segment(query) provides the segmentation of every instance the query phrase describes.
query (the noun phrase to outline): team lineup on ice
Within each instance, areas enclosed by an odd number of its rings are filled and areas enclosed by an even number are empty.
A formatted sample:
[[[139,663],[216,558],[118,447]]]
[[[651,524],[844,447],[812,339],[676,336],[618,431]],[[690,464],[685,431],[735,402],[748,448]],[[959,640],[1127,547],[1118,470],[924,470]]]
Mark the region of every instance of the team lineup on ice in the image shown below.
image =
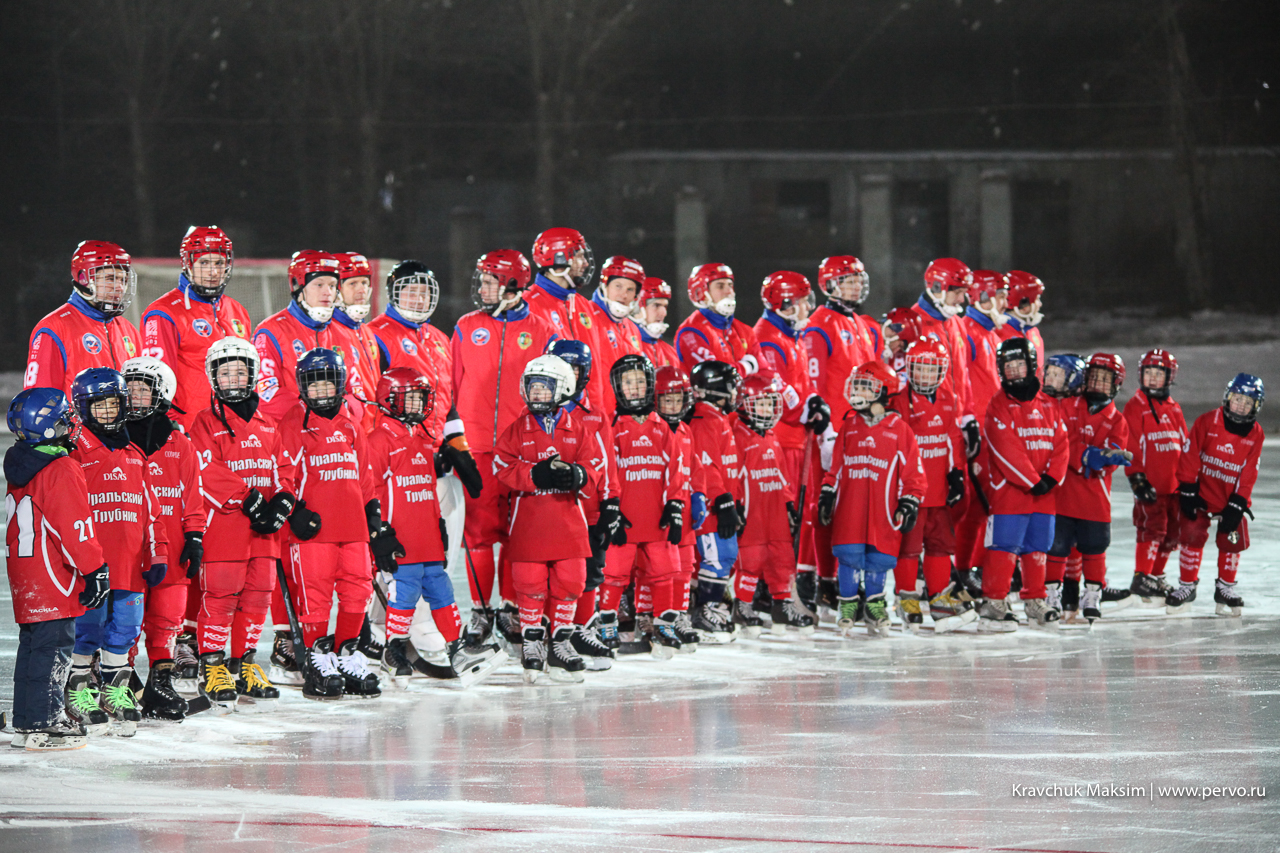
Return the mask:
[[[292,302],[252,330],[247,311],[224,292],[235,260],[230,239],[217,227],[192,227],[182,242],[180,283],[143,311],[141,334],[122,316],[136,288],[129,255],[115,243],[85,241],[72,257],[72,297],[33,329],[24,384],[7,417],[16,442],[5,455],[9,587],[17,626],[11,744],[30,753],[80,749],[97,736],[135,737],[189,717],[277,711],[296,702],[391,698],[434,686],[578,684],[651,684],[725,670],[732,656],[764,657],[777,642],[816,650],[807,667],[861,639],[955,634],[951,647],[1028,627],[1068,637],[1113,621],[1129,629],[1194,611],[1238,621],[1246,605],[1237,587],[1263,451],[1263,381],[1247,372],[1225,377],[1221,403],[1188,423],[1174,397],[1179,362],[1167,348],[1150,348],[1129,370],[1116,353],[1050,354],[1038,330],[1043,283],[1030,272],[974,270],[949,257],[928,265],[919,302],[876,319],[858,313],[870,283],[859,259],[840,255],[822,261],[815,290],[803,274],[780,270],[763,280],[764,316],[752,327],[737,319],[733,270],[719,262],[695,267],[687,285],[697,310],[665,341],[672,287],[621,255],[596,266],[582,234],[563,227],[538,234],[531,256],[503,249],[479,257],[471,289],[476,308],[447,336],[430,324],[440,289],[426,265],[404,260],[386,278],[386,311],[370,318],[371,266],[359,253],[297,252],[288,268]],[[1201,562],[1212,532],[1217,564],[1211,593],[1197,598]],[[1110,493],[1117,469],[1133,491],[1133,506]],[[455,600],[455,582],[469,589],[469,622]],[[1139,388],[1121,409],[1113,402],[1126,379]],[[638,666],[637,655],[668,662],[665,670]],[[1108,550],[1127,570],[1107,574]]]

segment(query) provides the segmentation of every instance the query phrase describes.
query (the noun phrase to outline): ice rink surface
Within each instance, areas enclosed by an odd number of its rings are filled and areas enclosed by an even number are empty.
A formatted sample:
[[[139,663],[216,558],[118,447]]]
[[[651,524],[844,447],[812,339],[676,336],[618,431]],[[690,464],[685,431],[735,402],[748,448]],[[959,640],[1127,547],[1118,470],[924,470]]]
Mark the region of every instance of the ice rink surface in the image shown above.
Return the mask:
[[[577,686],[525,687],[514,664],[469,691],[426,682],[371,702],[316,703],[287,688],[277,710],[142,725],[135,739],[97,738],[83,751],[38,756],[0,746],[0,850],[297,851],[511,850],[754,851],[797,850],[1275,851],[1280,842],[1280,445],[1269,444],[1254,501],[1253,548],[1243,556],[1239,588],[1248,606],[1241,620],[1213,616],[1214,551],[1210,545],[1191,617],[1132,607],[1107,615],[1093,631],[1068,627],[1052,635],[1024,628],[1013,634],[840,638],[828,622],[814,637],[741,641],[663,662],[628,657]],[[1132,572],[1131,496],[1119,477],[1109,582],[1126,586]],[[0,695],[9,700],[16,633],[5,588],[0,611]]]

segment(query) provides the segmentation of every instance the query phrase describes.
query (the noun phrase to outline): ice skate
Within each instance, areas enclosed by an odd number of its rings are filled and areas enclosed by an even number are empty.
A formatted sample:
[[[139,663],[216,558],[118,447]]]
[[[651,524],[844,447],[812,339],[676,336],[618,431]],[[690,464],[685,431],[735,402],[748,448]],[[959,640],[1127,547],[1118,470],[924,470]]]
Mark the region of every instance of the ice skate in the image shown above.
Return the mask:
[[[682,610],[677,616],[675,629],[677,635],[681,641],[680,652],[685,654],[696,652],[699,644],[700,637],[697,631],[693,628],[690,614]]]
[[[1101,591],[1101,603],[1112,603],[1117,606],[1108,609],[1114,611],[1126,608],[1137,603],[1137,597],[1132,594],[1131,590],[1104,586]]]
[[[1080,602],[1081,614],[1091,625],[1101,617],[1102,613],[1100,608],[1103,590],[1101,584],[1094,582],[1085,582],[1084,591]]]
[[[1079,605],[1080,583],[1078,579],[1069,579],[1062,580],[1061,595],[1061,603],[1062,621],[1068,623],[1075,622],[1079,617]]]
[[[818,580],[817,607],[826,609],[833,617],[840,612],[841,603],[838,597],[838,589],[836,579],[821,577]]]
[[[523,675],[525,683],[530,685],[538,683],[545,671],[547,662],[547,652],[546,633],[544,628],[526,628],[522,633],[522,640],[521,644]]]
[[[1196,597],[1196,583],[1181,582],[1178,588],[1169,593],[1165,601],[1167,615],[1175,615],[1188,612]]]
[[[736,599],[733,606],[733,624],[737,626],[741,636],[747,639],[753,639],[759,637],[763,626],[763,622],[755,611],[753,602]]]
[[[914,592],[905,592],[898,595],[895,610],[905,629],[916,635],[923,629],[923,611],[921,605],[921,598],[919,594]]]
[[[1052,630],[1057,630],[1060,626],[1060,612],[1043,599],[1029,599],[1024,602],[1024,607],[1030,627]]]
[[[799,606],[805,610],[810,617],[815,619],[815,626],[818,613],[816,572],[810,571],[798,571],[795,578],[795,591]]]
[[[469,623],[464,634],[466,645],[473,647],[479,647],[485,645],[493,626],[493,615],[490,610],[473,604]]]
[[[766,582],[762,578],[757,584],[751,603],[753,611],[757,618],[761,620],[762,630],[770,630],[772,626],[772,597]]]
[[[730,621],[726,619],[722,611],[711,604],[707,603],[698,606],[693,615],[691,621],[692,628],[697,631],[701,642],[712,644],[726,644],[733,641],[734,637]]]
[[[815,629],[813,618],[803,611],[792,598],[787,599],[774,599],[772,603],[772,623],[769,631],[776,636],[785,635],[788,629],[803,635],[812,635]]]
[[[16,732],[11,746],[20,746],[28,751],[36,752],[57,751],[66,751],[84,748],[88,743],[88,735],[83,726],[62,714],[57,720],[45,727],[22,732]]]
[[[987,599],[978,611],[978,621],[977,630],[981,633],[1005,633],[1017,631],[1018,625],[1017,621],[1011,621],[1006,618],[1009,614],[1008,606],[1004,600]]]
[[[414,671],[410,663],[407,651],[408,639],[404,637],[398,637],[390,640],[385,644],[381,665],[388,684],[400,689],[406,689]]]
[[[611,650],[617,650],[621,645],[621,640],[619,636],[618,615],[616,611],[603,611],[598,614],[598,633],[601,644]]]
[[[278,704],[279,690],[271,683],[262,667],[256,663],[256,649],[249,649],[240,660],[237,668],[234,658],[229,668],[236,679],[236,691],[242,699],[246,697],[265,707],[273,707]]]
[[[512,658],[517,658],[521,657],[522,632],[520,627],[518,610],[514,604],[505,602],[495,616],[494,626],[499,636],[499,642]]]
[[[317,639],[313,646],[307,650],[303,662],[303,674],[304,678],[302,691],[304,698],[320,701],[333,701],[342,699],[344,690],[345,677],[339,669],[337,657],[333,651],[333,636],[327,636]]]
[[[868,634],[873,637],[888,637],[890,628],[890,618],[884,594],[868,597],[864,609],[864,619]]]
[[[929,609],[936,633],[949,632],[977,620],[979,612],[969,603],[961,600],[953,594],[956,587],[954,581],[929,600]]]
[[[1059,612],[1059,617],[1061,620],[1062,604],[1062,596],[1061,583],[1050,582],[1046,584],[1046,604],[1051,608]]]
[[[1131,593],[1138,598],[1143,606],[1154,607],[1164,606],[1166,597],[1174,590],[1164,580],[1163,576],[1139,573],[1135,573],[1130,589]]]
[[[297,660],[292,638],[287,632],[276,632],[270,657],[270,678],[272,682],[294,686],[300,686],[303,682],[303,675]]]
[[[360,699],[375,699],[381,696],[377,673],[370,667],[368,658],[358,649],[358,638],[352,638],[343,643],[338,652],[337,659],[338,668],[344,680],[343,692],[346,697]]]
[[[495,644],[477,647],[467,645],[464,637],[450,642],[447,649],[452,667],[458,678],[459,686],[465,689],[484,680],[509,660],[509,656]]]
[[[99,699],[101,708],[111,719],[111,734],[123,737],[132,737],[136,734],[137,724],[141,719],[134,692],[130,687],[131,666],[102,670],[103,684]]]
[[[196,652],[196,642],[193,634],[183,633],[175,640],[173,687],[179,694],[188,695],[196,695],[199,691],[198,679],[199,669],[199,662]]]
[[[582,658],[588,671],[602,671],[610,669],[615,658],[614,650],[603,643],[594,627],[587,625],[575,625],[572,641],[575,650]]]
[[[584,679],[585,663],[572,646],[573,628],[568,626],[562,626],[555,631],[548,646],[546,671],[551,681],[565,683],[581,683]]]
[[[141,702],[143,716],[150,719],[180,722],[185,718],[188,710],[188,702],[173,689],[176,667],[175,661],[157,661],[152,664],[144,690]]]
[[[837,627],[844,637],[851,637],[860,608],[860,601],[856,598],[839,599],[839,615]]]
[[[1215,589],[1214,600],[1216,604],[1216,615],[1222,616],[1241,617],[1244,603],[1240,596],[1235,591],[1236,583],[1228,583],[1218,578],[1215,583]]]
[[[669,609],[654,620],[654,638],[651,654],[653,658],[660,660],[669,660],[680,650],[681,642],[676,632],[677,612]]]
[[[954,596],[959,600],[974,604],[981,602],[985,598],[982,591],[981,572],[981,567],[975,567],[965,571],[956,571],[958,581],[952,584],[955,588]]]
[[[224,661],[223,652],[212,652],[200,656],[199,685],[199,695],[209,702],[211,710],[220,715],[230,713],[235,710],[238,695],[235,688],[235,680]]]

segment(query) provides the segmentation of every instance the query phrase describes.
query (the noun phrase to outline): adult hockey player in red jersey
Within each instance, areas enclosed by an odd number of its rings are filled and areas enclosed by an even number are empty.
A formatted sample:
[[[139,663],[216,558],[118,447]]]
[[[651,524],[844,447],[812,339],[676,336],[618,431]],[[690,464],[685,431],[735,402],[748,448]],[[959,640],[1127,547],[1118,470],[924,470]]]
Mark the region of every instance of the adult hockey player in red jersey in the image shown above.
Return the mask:
[[[830,405],[832,423],[841,424],[849,408],[844,396],[847,379],[859,365],[881,357],[880,335],[857,312],[869,291],[869,279],[862,262],[854,256],[831,256],[823,260],[819,268],[818,288],[826,297],[825,303],[814,310],[802,331],[802,338],[807,347],[809,362],[808,372],[813,381],[813,390]]]
[[[1133,454],[1132,463],[1126,472],[1135,497],[1133,518],[1137,533],[1135,573],[1130,590],[1145,601],[1162,603],[1173,588],[1164,580],[1165,567],[1170,555],[1177,546],[1180,527],[1177,470],[1182,454],[1189,446],[1189,432],[1181,407],[1169,394],[1177,373],[1177,360],[1168,350],[1154,349],[1144,353],[1140,363],[1139,390],[1125,405],[1123,414],[1129,428],[1128,450]]]
[[[920,316],[920,335],[936,337],[947,349],[950,365],[947,381],[961,409],[961,427],[966,445],[966,455],[970,458],[976,456],[981,442],[980,426],[974,417],[974,409],[968,371],[967,347],[960,315],[972,281],[972,271],[962,262],[954,258],[940,258],[931,262],[924,272],[925,289],[911,310]]]
[[[1081,552],[1085,584],[1080,603],[1081,614],[1090,622],[1100,618],[1106,575],[1105,552],[1110,543],[1111,497],[1111,476],[1115,468],[1129,465],[1129,430],[1127,422],[1112,402],[1125,379],[1125,368],[1119,355],[1096,353],[1087,361],[1083,395],[1062,400],[1060,408],[1070,443],[1070,455],[1066,477],[1057,493],[1054,542],[1049,552],[1046,576],[1051,608],[1060,609],[1059,586],[1063,579],[1067,559],[1073,546]],[[1112,592],[1115,600],[1129,597],[1129,591]]]
[[[791,484],[784,470],[783,447],[772,431],[778,426],[783,411],[782,384],[771,370],[765,368],[743,381],[733,434],[743,463],[745,524],[739,535],[739,558],[735,586],[734,619],[746,636],[758,635],[761,622],[752,605],[758,583],[763,577],[772,600],[770,613],[773,633],[782,634],[787,628],[808,634],[814,630],[813,618],[798,607],[791,594],[792,580],[797,568],[792,534],[800,519]]]
[[[94,653],[101,652],[102,708],[111,718],[115,734],[133,737],[140,715],[130,683],[132,671],[128,654],[139,637],[144,608],[143,591],[160,583],[167,573],[167,543],[163,526],[157,523],[157,509],[149,490],[149,474],[144,454],[130,442],[125,426],[127,394],[121,374],[109,368],[90,368],[77,375],[72,385],[72,401],[84,429],[79,432],[69,455],[84,471],[91,514],[85,535],[96,537],[111,568],[109,606],[85,612],[77,619],[71,678],[80,682],[88,674]]]
[[[1066,476],[1070,448],[1067,433],[1057,403],[1040,392],[1036,351],[1024,337],[1003,341],[997,353],[997,366],[1001,376],[1002,392],[990,401],[983,431],[989,446],[992,464],[987,473],[987,490],[991,503],[985,540],[986,553],[982,575],[982,589],[985,599],[979,611],[979,632],[1015,632],[1019,624],[1006,603],[1016,562],[1021,564],[1023,584],[1020,594],[1029,619],[1039,626],[1057,625],[1060,614],[1046,602],[1045,555],[1054,541],[1056,489]]]
[[[525,366],[544,351],[558,335],[549,321],[532,313],[523,298],[533,273],[527,260],[518,250],[497,250],[479,257],[472,281],[472,299],[477,309],[458,319],[452,339],[452,385],[457,391],[457,407],[483,487],[477,496],[467,495],[464,538],[471,592],[473,624],[467,633],[478,645],[490,631],[492,615],[489,605],[496,569],[495,547],[504,540],[509,508],[507,490],[493,478],[493,453],[498,439],[524,410],[520,396],[521,377]]]
[[[146,592],[142,627],[150,668],[142,699],[142,715],[159,719],[182,720],[188,705],[175,691],[175,640],[182,629],[189,597],[199,598],[198,589],[191,593],[191,579],[199,575],[203,552],[203,536],[206,526],[197,455],[189,439],[169,417],[176,388],[176,374],[162,360],[142,355],[125,363],[123,373],[128,392],[127,429],[131,442],[146,456],[150,495],[156,507],[157,524],[163,527],[169,552],[179,555],[161,582]]]
[[[907,388],[890,399],[889,407],[902,414],[915,436],[927,485],[920,509],[919,522],[908,532],[904,533],[895,569],[896,595],[899,601],[900,614],[908,629],[915,630],[923,621],[917,580],[923,551],[923,573],[931,617],[938,633],[953,630],[976,619],[976,611],[952,594],[951,567],[956,543],[951,509],[963,501],[966,492],[964,443],[958,427],[960,412],[954,396],[945,383],[949,358],[941,342],[930,338],[913,342],[906,352]]]
[[[78,245],[71,261],[72,293],[67,303],[48,314],[37,323],[30,337],[27,364],[23,379],[23,388],[42,387],[57,388],[70,398],[72,381],[81,371],[93,367],[107,367],[118,370],[126,360],[140,353],[140,338],[133,324],[123,316],[136,293],[136,279],[129,254],[116,244],[102,241],[85,241]]]
[[[109,723],[86,671],[69,685],[68,672],[75,640],[75,619],[87,610],[103,607],[109,592],[109,570],[97,539],[92,534],[92,521],[85,479],[79,464],[67,457],[75,426],[66,396],[59,389],[35,388],[19,392],[8,409],[7,423],[16,441],[5,453],[7,572],[15,621],[18,625],[18,644],[15,664],[12,723],[15,731],[10,746],[34,751],[79,749],[87,744],[85,722],[101,732]]]
[[[682,646],[676,631],[680,571],[678,547],[683,538],[684,509],[688,501],[688,482],[683,472],[682,443],[654,411],[656,378],[652,363],[642,355],[628,354],[615,361],[610,378],[616,402],[613,423],[613,452],[617,460],[621,511],[629,524],[614,537],[606,555],[605,578],[599,599],[601,628],[617,624],[618,601],[629,584],[649,587],[652,599],[653,656],[667,660]],[[637,620],[645,615],[637,605]]]
[[[494,462],[496,475],[513,493],[507,544],[522,623],[522,662],[526,680],[532,683],[545,668],[553,680],[581,682],[584,663],[572,646],[574,614],[585,583],[586,561],[591,551],[581,497],[599,491],[604,474],[605,459],[579,419],[561,407],[574,395],[575,377],[572,368],[557,356],[545,355],[531,361],[524,370],[521,388],[528,410],[499,437]],[[550,650],[542,621],[549,597],[552,605]]]
[[[750,326],[734,318],[736,303],[734,276],[730,266],[722,263],[707,263],[694,268],[688,280],[688,292],[690,299],[697,310],[681,324],[675,335],[674,345],[682,367],[691,375],[694,364],[714,360],[734,365],[742,376],[755,372],[759,365],[755,336]]]
[[[636,309],[642,285],[646,277],[643,268],[637,261],[621,256],[612,256],[605,261],[601,268],[600,283],[592,299],[598,310],[600,320],[596,328],[596,346],[593,350],[594,369],[609,374],[615,362],[627,354],[644,354],[639,328],[631,318]],[[613,384],[605,383],[605,395],[601,401],[605,411],[613,411],[615,402]]]
[[[339,285],[337,306],[335,306],[330,330],[345,341],[339,345],[348,371],[348,404],[352,413],[358,413],[363,427],[368,433],[377,422],[379,413],[374,400],[377,384],[381,375],[380,354],[376,339],[368,325],[373,290],[371,265],[364,255],[352,252],[337,253]]]
[[[638,311],[633,319],[639,328],[642,354],[646,355],[658,370],[667,366],[679,366],[679,360],[673,345],[662,339],[669,327],[667,320],[673,293],[669,284],[661,278],[649,276],[644,280],[638,300]]]
[[[296,503],[291,484],[279,474],[284,461],[277,422],[262,412],[257,392],[259,356],[253,344],[229,336],[211,346],[206,356],[206,368],[213,394],[211,406],[197,414],[189,435],[198,455],[207,526],[200,577],[201,603],[198,619],[199,691],[212,702],[229,707],[237,700],[237,672],[264,692],[271,684],[252,656],[268,611],[280,550],[278,532],[292,514]],[[225,654],[230,643],[230,662]]]
[[[285,308],[262,321],[254,332],[253,341],[260,358],[260,374],[256,389],[262,414],[277,421],[298,403],[298,390],[296,386],[296,363],[305,352],[318,347],[331,348],[341,345],[347,336],[331,323],[337,302],[339,260],[330,253],[304,249],[293,255],[288,270],[291,300]]]
[[[695,467],[692,432],[686,420],[693,406],[693,392],[691,383],[681,368],[675,365],[657,368],[655,382],[656,411],[677,438],[682,460],[681,474],[689,483],[690,500],[686,501],[682,519],[682,535],[678,550],[679,573],[677,577],[677,590],[678,612],[676,632],[681,642],[680,652],[695,652],[701,638],[692,625],[690,614],[690,592],[692,581],[697,577],[699,565],[697,554],[697,531],[692,519],[692,493],[706,494],[701,466],[696,466],[697,476],[694,475]]]
[[[903,534],[913,530],[927,486],[914,435],[903,416],[887,408],[890,397],[898,391],[898,378],[889,367],[877,359],[858,367],[849,379],[846,397],[851,411],[842,424],[835,443],[831,467],[824,478],[819,499],[819,523],[831,527],[832,550],[839,564],[840,629],[847,634],[854,626],[861,597],[868,634],[886,636],[890,624],[884,589],[886,575],[896,564]]]
[[[232,273],[234,255],[232,241],[216,226],[191,226],[179,246],[182,269],[177,286],[154,301],[142,313],[143,354],[163,361],[172,369],[177,380],[177,390],[173,399],[172,417],[185,428],[190,426],[197,412],[207,406],[209,395],[208,380],[205,371],[205,357],[209,346],[225,337],[249,338],[252,326],[247,309],[225,292]]]
[[[595,272],[595,263],[591,249],[582,234],[571,228],[556,227],[538,234],[532,246],[532,261],[535,273],[534,280],[526,295],[531,312],[551,322],[560,338],[584,341],[594,353],[600,350],[597,337],[602,321],[598,307],[587,293]],[[587,390],[590,399],[599,403],[606,398],[607,371],[595,370]]]
[[[1182,521],[1179,539],[1180,555],[1180,584],[1166,599],[1167,612],[1176,613],[1187,609],[1195,599],[1200,565],[1212,517],[1219,516],[1215,543],[1218,550],[1218,573],[1214,598],[1218,615],[1239,616],[1245,603],[1235,591],[1240,554],[1249,547],[1248,522],[1252,492],[1257,480],[1264,434],[1256,420],[1265,396],[1261,378],[1241,372],[1226,387],[1221,407],[1199,416],[1192,427],[1189,448],[1180,458],[1177,474]]]
[[[1032,342],[1036,350],[1042,378],[1046,351],[1042,335],[1038,327],[1044,318],[1041,312],[1042,298],[1045,288],[1043,283],[1037,276],[1024,271],[1014,270],[1006,273],[1007,293],[1007,322],[998,329],[1003,339],[1022,336]]]

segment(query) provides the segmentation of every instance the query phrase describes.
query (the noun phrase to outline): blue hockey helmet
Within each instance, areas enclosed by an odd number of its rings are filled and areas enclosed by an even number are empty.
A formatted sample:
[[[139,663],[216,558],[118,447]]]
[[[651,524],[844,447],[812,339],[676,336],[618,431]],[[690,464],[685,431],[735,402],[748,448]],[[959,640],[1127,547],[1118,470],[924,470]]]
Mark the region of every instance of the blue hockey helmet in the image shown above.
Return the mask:
[[[1223,399],[1223,411],[1226,418],[1237,423],[1251,423],[1255,421],[1265,399],[1264,384],[1260,378],[1251,374],[1239,373],[1226,386]]]
[[[1083,357],[1074,353],[1064,353],[1049,356],[1046,360],[1046,365],[1043,389],[1044,393],[1052,397],[1060,399],[1081,395],[1083,389],[1086,369],[1087,365]]]
[[[104,367],[87,368],[77,374],[72,384],[72,402],[81,422],[93,430],[108,434],[117,434],[125,428],[128,397],[126,383],[121,373],[113,369]],[[116,398],[118,404],[116,414],[108,420],[104,420],[92,413],[96,403]]]
[[[558,339],[549,343],[544,353],[560,357],[573,368],[577,378],[574,394],[575,398],[581,395],[587,386],[590,378],[593,359],[590,346],[582,341],[570,339]]]
[[[295,370],[300,397],[308,408],[318,412],[329,413],[336,410],[340,405],[346,388],[347,370],[343,356],[337,351],[327,348],[316,348],[306,352],[297,362]]]
[[[35,444],[54,442],[73,434],[74,425],[70,404],[63,392],[57,389],[37,387],[23,390],[12,401],[7,413],[7,423],[10,430],[20,442]]]

